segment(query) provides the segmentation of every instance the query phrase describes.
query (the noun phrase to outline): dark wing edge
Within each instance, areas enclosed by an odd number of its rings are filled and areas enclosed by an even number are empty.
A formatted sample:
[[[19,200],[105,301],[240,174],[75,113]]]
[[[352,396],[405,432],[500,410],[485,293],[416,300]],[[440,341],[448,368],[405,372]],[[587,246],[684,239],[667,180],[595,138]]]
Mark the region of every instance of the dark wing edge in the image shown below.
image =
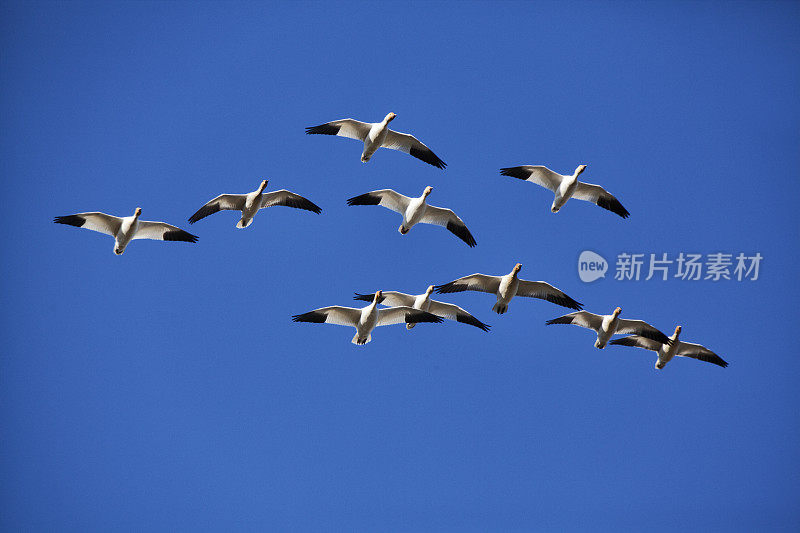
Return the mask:
[[[178,229],[176,230],[170,230],[165,232],[162,237],[164,241],[180,241],[194,243],[198,242],[198,237],[187,232],[184,230]]]
[[[575,313],[572,313],[546,321],[546,325],[561,324],[572,324],[575,317]]]
[[[353,299],[356,300],[371,302],[375,299],[375,293],[369,294],[354,293]],[[386,297],[387,296],[383,295],[378,299],[378,304],[383,303]]]
[[[433,151],[426,147],[421,149],[412,145],[408,153],[412,156],[436,167],[437,168],[444,170],[447,164],[438,157]]]
[[[463,241],[470,247],[475,247],[477,243],[472,235],[464,224],[453,221],[449,221],[447,224],[446,229],[455,235]]]
[[[189,224],[193,224],[202,219],[218,212],[221,210],[220,203],[218,201],[211,204],[204,205],[188,219]]]
[[[630,214],[615,197],[611,196],[605,196],[601,195],[598,199],[596,203],[599,207],[603,208],[612,212],[618,215],[624,219],[628,218]]]
[[[522,180],[527,180],[530,176],[531,172],[529,170],[525,170],[523,166],[513,167],[501,168],[500,171],[501,175],[516,178]]]
[[[81,227],[85,224],[86,220],[85,218],[78,215],[68,215],[64,216],[55,216],[53,222],[55,223],[64,224],[73,226],[77,227]]]
[[[379,205],[382,199],[381,195],[377,195],[370,192],[357,196],[347,199],[347,205],[351,206],[364,205]]]
[[[305,134],[314,134],[333,135],[337,135],[342,125],[335,125],[330,123],[326,123],[317,126],[307,127],[305,129]]]
[[[292,316],[292,321],[295,322],[321,323],[325,323],[327,317],[327,313],[322,312],[318,311],[311,311],[306,313],[295,315]]]
[[[486,332],[490,330],[491,326],[482,322],[473,316],[469,314],[461,313],[456,314],[456,319],[458,322],[474,326]]]
[[[405,322],[409,324],[422,323],[422,322],[431,323],[441,323],[443,320],[443,318],[428,312],[423,311],[413,312],[408,311],[405,315]]]

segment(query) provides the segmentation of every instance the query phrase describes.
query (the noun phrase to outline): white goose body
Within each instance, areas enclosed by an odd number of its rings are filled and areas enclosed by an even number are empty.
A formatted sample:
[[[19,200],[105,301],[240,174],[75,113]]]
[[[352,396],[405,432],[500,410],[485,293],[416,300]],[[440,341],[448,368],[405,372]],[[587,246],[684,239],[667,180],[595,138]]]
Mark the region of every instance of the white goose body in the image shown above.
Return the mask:
[[[426,202],[426,198],[432,192],[432,187],[427,187],[420,198],[412,198],[403,214],[403,220],[401,226],[397,229],[402,234],[406,234],[411,228],[422,220],[426,212],[428,204]]]
[[[661,342],[639,335],[633,335],[611,341],[610,345],[617,345],[635,347],[655,352],[657,356],[655,369],[661,370],[675,357],[685,357],[711,363],[724,368],[728,366],[727,362],[718,355],[702,345],[688,342],[680,341],[681,326],[677,326],[673,335],[669,337],[667,342]]]
[[[258,189],[246,195],[245,202],[242,212],[242,216],[236,227],[241,229],[249,226],[255,216],[261,208],[262,200],[262,194],[267,184],[267,180],[263,180]]]
[[[616,332],[619,322],[619,315],[621,311],[621,308],[617,307],[611,315],[604,315],[599,329],[597,332],[597,339],[594,345],[596,348],[601,349],[605,347],[610,339]]]
[[[132,216],[122,217],[121,222],[120,229],[115,236],[115,242],[114,253],[118,255],[123,254],[125,249],[137,232],[139,224],[138,219],[140,215],[140,209],[137,209],[136,213]]]
[[[431,149],[412,135],[391,130],[387,125],[396,118],[396,113],[389,113],[381,122],[375,123],[364,122],[349,118],[336,120],[323,124],[306,128],[306,134],[317,134],[337,136],[353,139],[363,142],[363,149],[361,157],[362,162],[368,162],[375,152],[381,147],[405,153],[443,170],[447,165]]]
[[[53,222],[91,230],[113,236],[115,241],[114,250],[115,255],[122,255],[131,241],[138,239],[146,239],[168,241],[182,241],[194,243],[198,241],[197,237],[177,227],[163,222],[149,221],[140,221],[141,208],[137,207],[133,216],[119,217],[99,212],[87,212],[55,217]]]
[[[377,296],[371,304],[363,308],[357,325],[356,326],[356,334],[351,342],[355,344],[362,345],[371,341],[371,331],[376,327],[379,313],[377,306]]]
[[[555,195],[554,200],[551,206],[551,212],[556,213],[560,210],[567,201],[572,197],[576,190],[578,182],[577,177],[587,167],[584,165],[580,165],[572,176],[565,176],[561,182]]]
[[[666,364],[674,358],[678,351],[680,345],[679,338],[681,331],[681,326],[677,326],[673,335],[669,337],[672,344],[662,344],[657,353],[657,360],[655,364],[655,369],[663,369]]]
[[[559,305],[573,309],[582,309],[582,305],[555,287],[543,281],[520,280],[517,275],[523,266],[518,262],[509,274],[502,276],[493,276],[477,273],[434,287],[437,293],[447,293],[469,291],[485,292],[496,296],[496,302],[491,310],[501,315],[507,311],[510,301],[516,296],[543,299]]]
[[[435,285],[430,285],[424,293],[415,295],[392,291],[381,292],[381,296],[376,301],[380,304],[390,308],[406,306],[415,310],[473,326],[485,331],[489,331],[490,327],[479,320],[462,308],[452,304],[431,299],[430,295],[435,289]],[[355,293],[354,300],[373,301],[374,296],[370,294]],[[415,326],[416,322],[406,320],[406,327],[410,330]]]
[[[561,175],[541,165],[522,165],[524,166],[510,167],[501,169],[501,174],[507,176],[530,182],[548,189],[555,194],[551,209],[552,213],[558,213],[570,198],[591,202],[624,218],[628,218],[630,214],[617,199],[601,186],[584,182],[578,181],[578,176],[586,170],[587,165],[579,165],[572,175]]]
[[[364,140],[364,148],[361,157],[361,162],[368,162],[374,153],[383,145],[388,133],[388,123],[396,117],[396,113],[389,113],[381,122],[372,124],[369,131]]]
[[[507,311],[509,303],[517,293],[519,282],[518,273],[522,265],[517,265],[509,274],[502,276],[497,293],[497,300],[492,310],[499,314],[503,314]]]
[[[668,344],[672,341],[663,333],[651,325],[641,320],[620,319],[621,308],[617,307],[610,315],[599,315],[583,310],[565,315],[547,321],[546,325],[557,324],[570,324],[594,330],[598,336],[593,346],[602,350],[609,342],[612,336],[618,333],[623,334],[633,333],[647,338],[658,343]]]
[[[385,189],[373,191],[348,199],[347,204],[351,206],[379,205],[402,215],[402,222],[398,229],[401,234],[405,235],[418,223],[438,225],[444,227],[471,247],[476,246],[476,242],[463,221],[450,209],[433,206],[427,203],[427,198],[433,190],[432,186],[427,186],[420,197],[408,197],[390,189]]]
[[[204,205],[187,220],[192,224],[221,210],[241,211],[241,217],[235,227],[242,229],[249,226],[260,209],[275,206],[283,206],[306,210],[319,214],[321,212],[321,208],[306,198],[285,189],[264,193],[269,180],[263,180],[256,190],[246,194],[222,194],[211,200]]]
[[[377,291],[371,299],[371,303],[362,309],[338,306],[332,306],[321,308],[302,314],[292,316],[293,322],[327,323],[338,325],[355,327],[356,333],[351,342],[358,345],[363,345],[371,341],[371,333],[375,327],[403,323],[409,324],[419,322],[441,323],[442,319],[436,315],[407,306],[397,306],[381,309],[377,308],[378,303],[383,300],[382,291]]]

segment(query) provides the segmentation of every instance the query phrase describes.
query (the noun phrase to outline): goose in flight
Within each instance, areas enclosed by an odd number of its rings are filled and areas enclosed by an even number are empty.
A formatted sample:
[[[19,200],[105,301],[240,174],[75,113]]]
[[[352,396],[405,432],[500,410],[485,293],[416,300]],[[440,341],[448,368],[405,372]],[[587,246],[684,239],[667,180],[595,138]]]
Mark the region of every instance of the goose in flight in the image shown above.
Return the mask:
[[[361,161],[365,162],[369,161],[373,154],[381,147],[397,150],[408,154],[440,169],[444,169],[446,165],[433,151],[413,136],[409,134],[397,132],[388,128],[388,124],[397,116],[391,112],[379,123],[366,123],[349,118],[333,121],[320,125],[306,128],[306,134],[314,134],[335,135],[362,141],[364,145]]]
[[[221,210],[233,210],[242,212],[242,216],[236,225],[237,228],[244,228],[248,227],[259,210],[271,206],[284,206],[307,210],[319,214],[322,210],[316,204],[297,194],[286,190],[275,191],[263,193],[269,181],[264,179],[255,191],[245,194],[222,194],[209,201],[188,219],[191,225],[202,219]]]
[[[199,238],[175,226],[161,222],[139,220],[141,208],[137,207],[133,216],[125,217],[118,217],[99,212],[89,212],[55,217],[53,222],[80,227],[113,236],[115,240],[114,254],[122,255],[129,242],[136,239],[147,239],[169,241],[182,241],[196,243]]]
[[[618,215],[623,218],[628,218],[630,214],[613,195],[609,193],[601,186],[578,181],[578,177],[588,166],[580,164],[572,175],[561,175],[543,166],[533,166],[527,165],[501,169],[501,174],[507,176],[531,182],[546,188],[555,193],[555,197],[550,210],[554,213],[558,212],[571,197],[591,202]]]
[[[530,281],[518,279],[518,274],[522,267],[521,263],[517,263],[509,274],[502,276],[492,276],[478,273],[463,277],[445,284],[433,286],[437,293],[449,293],[467,291],[475,291],[495,294],[497,298],[492,310],[499,314],[505,313],[511,300],[515,296],[529,297],[543,299],[564,307],[575,309],[581,309],[582,305],[558,289],[543,281]]]
[[[451,320],[455,320],[462,323],[471,325],[489,332],[490,326],[482,322],[460,307],[452,304],[432,300],[430,296],[434,289],[433,284],[427,288],[425,293],[418,295],[413,295],[392,291],[383,291],[377,303],[393,307],[404,306],[429,312],[435,315]],[[355,293],[354,300],[371,301],[375,295]],[[406,323],[407,329],[412,329],[417,323]]]
[[[378,291],[373,296],[372,303],[361,309],[338,306],[333,306],[321,308],[305,313],[291,316],[294,322],[325,323],[355,327],[356,333],[351,342],[358,345],[363,345],[371,341],[371,332],[376,327],[401,323],[412,324],[420,322],[441,323],[442,318],[428,312],[406,306],[393,307],[381,309],[377,308],[378,301],[382,299],[382,291]]]
[[[599,349],[603,349],[614,334],[634,334],[651,339],[661,344],[670,344],[672,341],[660,331],[644,321],[639,320],[619,319],[621,308],[617,307],[611,315],[598,315],[585,311],[572,313],[547,321],[546,325],[557,324],[571,324],[594,330],[597,334],[597,339],[594,346]]]
[[[724,368],[729,364],[719,356],[701,345],[692,343],[683,342],[678,340],[681,330],[681,326],[677,326],[674,333],[670,338],[671,344],[668,345],[643,336],[633,335],[613,340],[608,344],[637,347],[653,351],[657,353],[657,360],[655,364],[655,368],[661,370],[675,356],[692,358],[717,365]]]
[[[464,223],[452,210],[433,206],[426,203],[427,198],[433,190],[432,186],[427,186],[419,198],[410,198],[390,189],[377,190],[348,199],[347,204],[351,206],[366,205],[379,205],[401,214],[403,218],[402,224],[397,230],[404,235],[409,232],[412,227],[418,223],[433,224],[443,226],[471,247],[476,246],[476,242]]]

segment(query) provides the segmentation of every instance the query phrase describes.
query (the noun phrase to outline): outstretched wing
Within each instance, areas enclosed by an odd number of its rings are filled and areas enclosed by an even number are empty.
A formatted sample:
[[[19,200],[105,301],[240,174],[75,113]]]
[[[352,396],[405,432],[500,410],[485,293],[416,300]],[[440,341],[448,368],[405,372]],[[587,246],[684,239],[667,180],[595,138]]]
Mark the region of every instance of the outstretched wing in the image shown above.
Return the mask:
[[[608,343],[611,345],[617,345],[641,348],[652,351],[658,352],[663,345],[662,343],[648,338],[636,335],[633,335],[612,340]]]
[[[516,296],[532,297],[546,300],[552,303],[565,307],[578,310],[582,309],[582,304],[573,299],[560,290],[545,282],[541,281],[532,281],[520,280],[517,291]]]
[[[482,322],[462,308],[456,305],[438,301],[431,301],[429,312],[434,314],[451,320],[455,320],[461,323],[472,325],[485,331],[489,331],[490,326]]]
[[[383,147],[400,151],[408,154],[440,169],[444,169],[447,165],[429,148],[412,135],[398,132],[388,129],[386,137],[382,145]]]
[[[163,222],[143,221],[139,220],[138,228],[132,239],[145,239],[169,241],[181,241],[195,243],[199,238],[175,226]]]
[[[619,334],[632,334],[641,336],[658,342],[662,344],[667,344],[671,345],[672,341],[663,333],[651,325],[641,320],[619,319],[616,331]]]
[[[555,193],[558,189],[564,177],[544,166],[538,166],[527,165],[523,166],[511,167],[501,169],[501,174],[507,176],[531,182],[546,188]]]
[[[349,198],[346,203],[351,206],[366,205],[379,205],[399,213],[403,214],[406,210],[411,199],[390,189],[383,189],[369,192],[355,197]]]
[[[284,189],[284,190],[275,191],[262,194],[261,204],[261,208],[273,206],[284,206],[311,211],[317,214],[321,213],[321,208],[301,195],[289,191]]]
[[[442,285],[436,285],[434,288],[437,293],[448,293],[468,291],[475,291],[496,294],[499,289],[501,278],[497,276],[493,276],[478,273],[460,278]]]
[[[728,366],[728,363],[715,353],[701,345],[697,344],[680,341],[678,347],[676,356],[687,357],[714,364],[724,368]]]
[[[297,322],[324,323],[339,325],[356,327],[359,321],[361,314],[361,309],[338,306],[331,306],[321,308],[302,314],[292,316],[292,321]]]
[[[406,306],[395,307],[379,309],[379,314],[376,326],[382,326],[402,323],[413,324],[422,322],[435,323],[442,323],[442,318],[431,313],[423,311]]]
[[[623,218],[627,218],[631,215],[614,196],[609,193],[601,186],[582,182],[579,182],[572,197],[578,199],[588,201],[594,203],[600,207],[613,212]]]
[[[415,299],[413,295],[392,291],[382,291],[382,296],[379,298],[378,303],[391,307],[402,306],[413,306]],[[355,293],[354,300],[358,300],[372,302],[374,298],[374,293],[370,294],[365,294]]]
[[[598,331],[602,324],[603,317],[586,311],[579,311],[546,321],[546,325],[559,324],[570,324]]]
[[[421,222],[435,225],[444,226],[449,231],[458,237],[468,245],[472,247],[476,246],[476,242],[464,223],[452,210],[428,205]]]
[[[83,228],[113,236],[115,236],[121,227],[122,219],[118,217],[99,212],[88,212],[62,216],[58,216],[53,219],[55,223],[70,225]]]
[[[321,125],[306,128],[306,134],[317,134],[332,135],[364,141],[371,128],[371,124],[365,123],[351,118],[347,118],[329,122]]]
[[[240,211],[244,209],[246,199],[246,195],[242,194],[222,194],[208,202],[203,206],[188,219],[189,223],[193,224],[203,218],[222,210],[236,210]]]

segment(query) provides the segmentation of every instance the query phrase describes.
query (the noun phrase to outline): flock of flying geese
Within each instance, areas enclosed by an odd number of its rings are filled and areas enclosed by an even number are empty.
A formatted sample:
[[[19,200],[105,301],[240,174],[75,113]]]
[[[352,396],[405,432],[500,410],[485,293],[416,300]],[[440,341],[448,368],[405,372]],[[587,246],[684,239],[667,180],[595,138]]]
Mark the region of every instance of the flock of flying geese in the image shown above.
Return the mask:
[[[356,293],[354,299],[371,303],[363,308],[331,306],[292,316],[294,322],[326,323],[354,327],[357,332],[351,342],[360,345],[369,343],[374,327],[404,323],[410,331],[417,323],[439,323],[446,318],[489,331],[490,327],[459,306],[430,299],[432,294],[477,291],[496,295],[496,301],[492,310],[499,314],[505,313],[514,296],[542,299],[576,311],[546,322],[546,324],[571,324],[594,330],[598,336],[594,347],[601,349],[608,344],[643,348],[657,353],[656,369],[661,369],[675,356],[688,357],[725,367],[729,364],[716,354],[701,345],[679,341],[681,325],[669,337],[643,320],[620,319],[621,308],[617,307],[610,315],[597,315],[581,309],[583,305],[547,282],[522,280],[518,276],[523,265],[517,263],[509,274],[497,276],[477,273],[440,285],[430,285],[423,294],[414,295],[391,291],[378,291],[373,294]],[[362,162],[367,162],[380,147],[401,151],[443,170],[447,166],[432,150],[413,136],[389,129],[388,125],[397,116],[390,112],[380,123],[366,123],[348,118],[306,128],[306,133],[341,136],[363,142]],[[55,217],[54,222],[88,229],[112,236],[115,240],[114,253],[120,256],[133,239],[197,242],[198,237],[168,223],[140,220],[141,208],[137,207],[133,216],[119,217],[99,212],[88,212]],[[347,204],[353,206],[378,205],[399,213],[403,219],[398,232],[406,235],[416,223],[423,223],[443,226],[471,247],[476,246],[476,241],[462,220],[450,209],[429,205],[426,200],[434,188],[427,186],[420,197],[408,197],[390,189],[376,190],[348,199]],[[571,197],[591,202],[624,218],[630,214],[618,200],[601,186],[578,181],[578,177],[587,167],[580,164],[572,175],[561,175],[543,166],[527,165],[500,169],[502,175],[528,181],[548,189],[555,194],[550,211],[557,213]],[[198,209],[187,221],[191,224],[222,210],[241,211],[236,228],[247,228],[261,208],[283,206],[321,213],[321,208],[306,198],[287,190],[264,192],[269,181],[264,179],[256,190],[246,194],[221,194]],[[630,336],[611,340],[616,333]]]

